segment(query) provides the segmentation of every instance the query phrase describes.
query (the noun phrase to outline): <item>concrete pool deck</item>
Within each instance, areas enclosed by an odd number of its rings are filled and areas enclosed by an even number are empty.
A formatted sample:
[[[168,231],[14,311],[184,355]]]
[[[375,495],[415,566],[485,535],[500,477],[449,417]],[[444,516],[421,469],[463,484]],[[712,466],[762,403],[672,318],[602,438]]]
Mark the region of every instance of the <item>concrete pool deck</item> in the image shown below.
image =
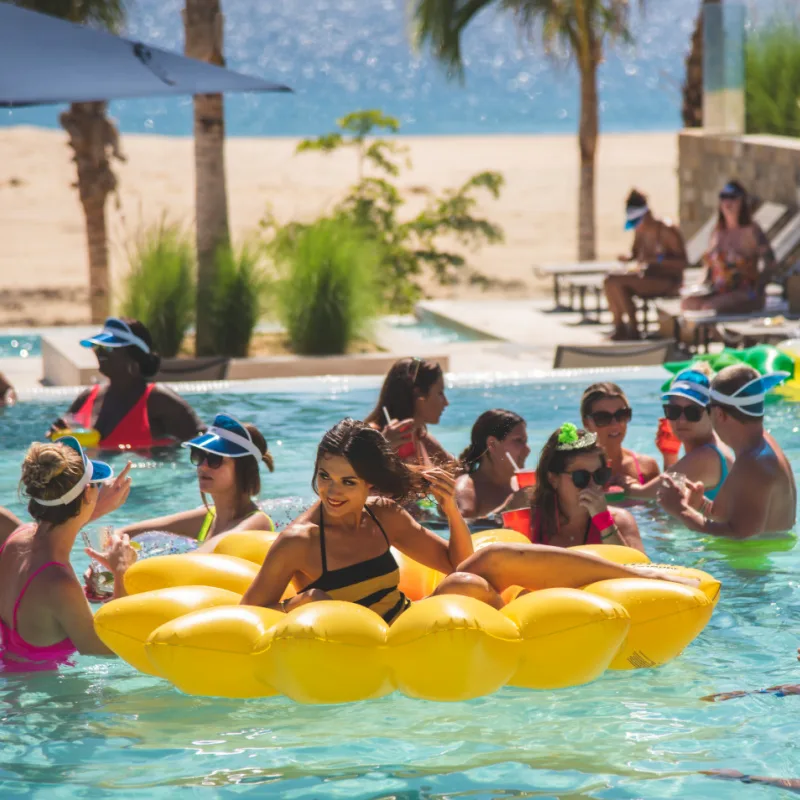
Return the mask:
[[[426,301],[419,304],[419,313],[443,326],[471,333],[482,338],[472,341],[441,342],[412,336],[379,320],[375,324],[375,339],[386,354],[398,357],[445,355],[449,356],[449,372],[453,374],[517,374],[551,370],[556,347],[560,344],[581,345],[603,344],[607,326],[580,324],[581,318],[577,313],[549,311],[550,301],[544,297],[515,300],[448,300]],[[0,358],[0,370],[20,391],[42,387],[43,361],[40,356],[23,357]],[[57,333],[62,338],[66,333],[78,340],[96,331],[96,326],[66,327],[23,331],[29,334]],[[0,333],[17,334],[21,329],[10,329]]]

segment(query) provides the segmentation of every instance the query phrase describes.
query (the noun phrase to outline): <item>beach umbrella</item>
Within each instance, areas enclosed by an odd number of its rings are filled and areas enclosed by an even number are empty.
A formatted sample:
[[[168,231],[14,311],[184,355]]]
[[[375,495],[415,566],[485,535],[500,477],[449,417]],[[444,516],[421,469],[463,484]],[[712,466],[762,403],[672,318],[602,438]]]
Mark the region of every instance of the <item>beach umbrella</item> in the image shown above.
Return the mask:
[[[187,95],[258,91],[287,92],[289,87],[248,76],[171,52],[4,3],[0,3],[0,107],[103,101],[121,98],[146,97],[162,95]]]

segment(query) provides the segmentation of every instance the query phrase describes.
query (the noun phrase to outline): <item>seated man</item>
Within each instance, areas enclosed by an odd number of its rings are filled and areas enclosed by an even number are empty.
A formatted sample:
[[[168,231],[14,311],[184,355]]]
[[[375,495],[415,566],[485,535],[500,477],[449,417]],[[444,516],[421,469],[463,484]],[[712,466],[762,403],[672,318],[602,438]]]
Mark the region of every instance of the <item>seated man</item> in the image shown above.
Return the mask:
[[[634,297],[651,298],[677,295],[683,281],[683,272],[687,265],[687,256],[682,235],[676,227],[655,218],[648,207],[646,197],[634,189],[628,197],[626,207],[626,229],[636,230],[631,255],[620,258],[625,262],[636,262],[637,267],[626,272],[609,274],[604,283],[605,292],[614,323],[613,340],[627,340],[639,338]]]
[[[703,483],[687,481],[687,492],[682,492],[671,478],[665,476],[658,498],[663,509],[696,532],[741,539],[763,533],[772,533],[790,530],[795,524],[797,498],[795,484],[790,464],[775,440],[764,430],[763,419],[766,393],[787,377],[787,373],[778,373],[762,376],[749,365],[736,365],[721,370],[711,383],[710,412],[715,432],[735,452],[735,460],[730,472],[713,501],[705,497]]]

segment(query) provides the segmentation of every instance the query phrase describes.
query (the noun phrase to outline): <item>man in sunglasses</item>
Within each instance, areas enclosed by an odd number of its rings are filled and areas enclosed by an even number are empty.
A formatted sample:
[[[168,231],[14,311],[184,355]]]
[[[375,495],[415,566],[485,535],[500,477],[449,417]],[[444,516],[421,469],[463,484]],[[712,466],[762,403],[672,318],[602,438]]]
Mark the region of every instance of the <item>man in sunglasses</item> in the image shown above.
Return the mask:
[[[687,481],[687,489],[683,492],[670,476],[664,476],[658,498],[663,509],[696,532],[741,539],[764,533],[789,531],[795,524],[797,499],[796,488],[790,464],[775,440],[763,428],[766,393],[788,377],[787,373],[775,373],[762,376],[749,365],[737,365],[721,370],[710,385],[710,413],[714,429],[721,439],[734,451],[735,461],[728,476],[714,500],[705,496],[703,483]]]

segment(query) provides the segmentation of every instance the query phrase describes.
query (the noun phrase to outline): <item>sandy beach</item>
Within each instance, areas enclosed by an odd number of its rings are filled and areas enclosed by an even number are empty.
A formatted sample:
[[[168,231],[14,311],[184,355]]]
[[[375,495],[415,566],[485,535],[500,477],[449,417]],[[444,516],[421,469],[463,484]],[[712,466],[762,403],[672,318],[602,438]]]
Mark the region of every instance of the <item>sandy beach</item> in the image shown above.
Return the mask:
[[[414,166],[398,180],[411,199],[409,209],[425,203],[423,187],[435,191],[460,184],[476,171],[497,170],[505,175],[506,185],[499,200],[482,203],[483,213],[504,228],[506,243],[478,251],[470,262],[488,275],[520,284],[513,296],[537,294],[547,287],[533,276],[533,264],[574,259],[578,171],[577,143],[573,136],[403,137]],[[86,300],[87,263],[83,214],[74,188],[75,172],[64,132],[27,127],[0,128],[0,325],[78,324],[88,320]],[[297,140],[232,138],[225,145],[232,231],[239,238],[253,230],[269,205],[280,220],[310,219],[330,208],[356,176],[355,156],[351,151],[327,156],[316,154],[293,155]],[[192,139],[123,134],[122,147],[128,162],[118,165],[119,199],[107,205],[114,286],[127,269],[126,246],[140,224],[156,220],[165,212],[172,218],[190,225],[193,211],[193,148]],[[646,191],[657,214],[675,217],[677,206],[677,138],[675,134],[607,134],[600,142],[597,182],[599,258],[612,257],[629,249],[630,235],[621,230],[623,200],[632,185]],[[479,292],[476,288],[429,286],[432,297],[468,297]]]

